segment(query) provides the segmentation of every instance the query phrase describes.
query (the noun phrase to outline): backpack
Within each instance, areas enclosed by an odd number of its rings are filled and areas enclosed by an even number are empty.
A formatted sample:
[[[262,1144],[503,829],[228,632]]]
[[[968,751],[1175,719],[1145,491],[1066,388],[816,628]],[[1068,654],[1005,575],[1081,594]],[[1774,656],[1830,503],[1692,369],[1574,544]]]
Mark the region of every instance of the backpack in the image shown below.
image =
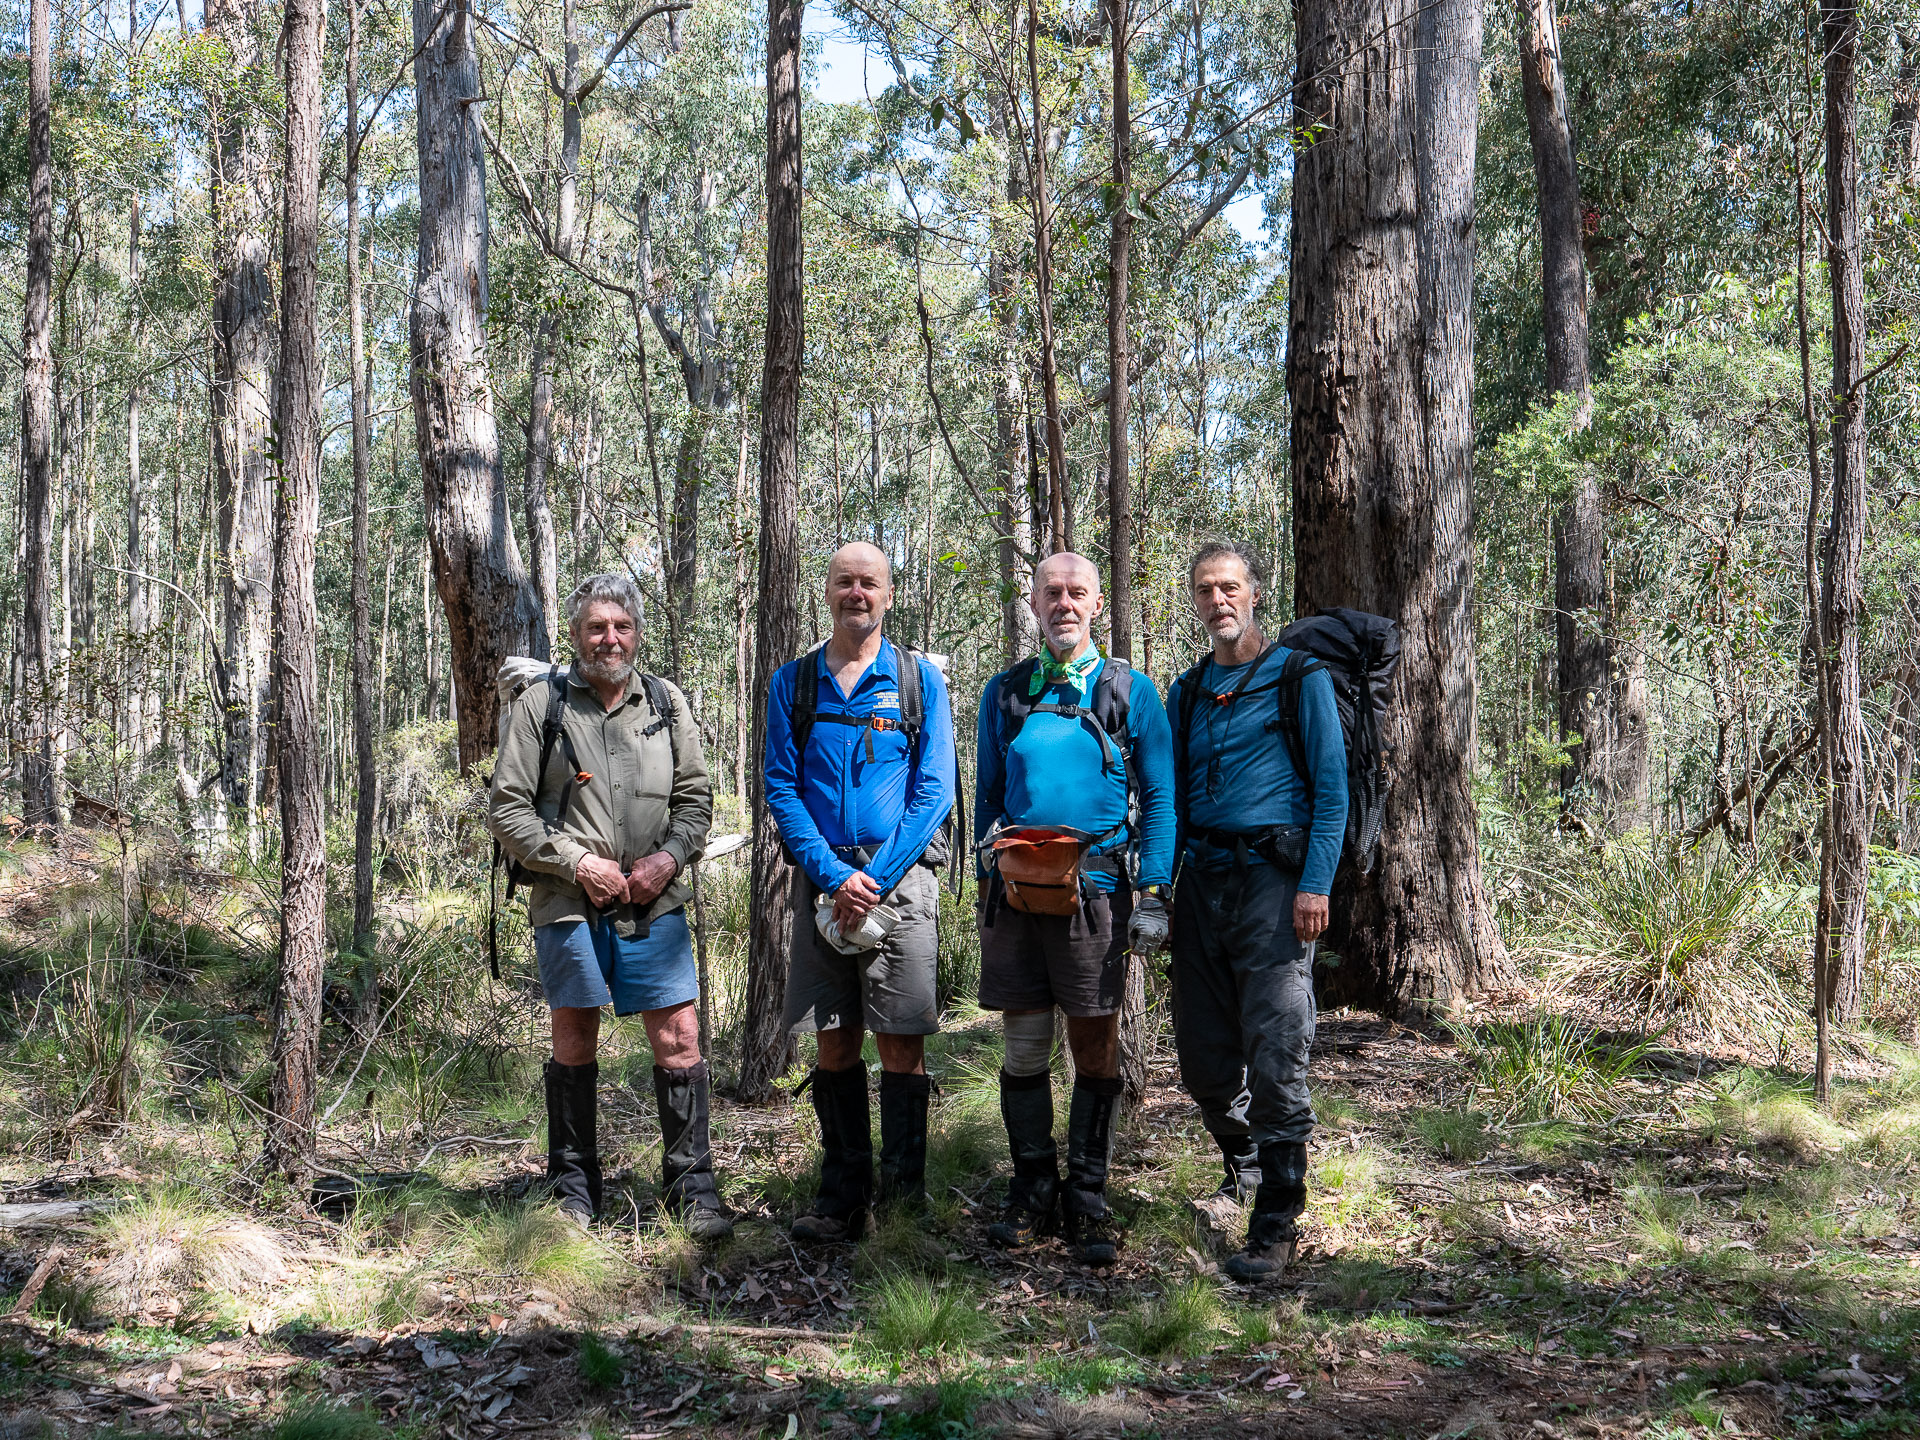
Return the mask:
[[[1033,675],[1041,662],[1037,656],[1028,658],[1006,671],[998,696],[1002,756],[1008,752],[1028,717],[1034,713],[1058,714],[1088,723],[1101,743],[1104,766],[1111,771],[1117,766],[1125,777],[1128,815],[1121,828],[1136,822],[1140,788],[1131,736],[1128,731],[1133,670],[1127,662],[1108,657],[1103,663],[1088,705],[1063,705],[1030,696]],[[1089,849],[1101,844],[1115,832],[1091,839]]]
[[[866,759],[874,761],[873,731],[899,730],[907,739],[911,767],[919,767],[925,713],[922,662],[945,672],[944,657],[922,653],[903,641],[890,642],[910,663],[898,667],[899,719],[879,715],[853,716],[839,711],[820,712],[818,663],[809,663],[821,647],[810,649],[797,666],[789,719],[795,748],[796,790],[803,784],[808,741],[816,723],[840,724],[865,730]],[[956,731],[954,744],[955,778],[955,803],[923,858],[935,869],[947,864],[950,883],[957,898],[961,891],[957,836],[965,834],[964,792],[959,782],[960,766]]]
[[[1247,675],[1249,683],[1269,656],[1281,648],[1289,651],[1278,675],[1265,685],[1241,687],[1213,700],[1223,704],[1269,689],[1275,692],[1278,714],[1271,728],[1279,733],[1312,806],[1314,782],[1307,766],[1299,713],[1304,680],[1315,671],[1325,671],[1331,679],[1344,740],[1349,802],[1343,853],[1353,859],[1363,874],[1371,873],[1376,857],[1389,781],[1384,733],[1389,687],[1400,657],[1400,629],[1392,619],[1338,606],[1296,621],[1278,633]],[[1180,814],[1186,814],[1187,741],[1210,657],[1204,657],[1179,678],[1181,701],[1174,733]]]
[[[553,816],[547,822],[550,831],[564,827],[573,792],[583,775],[574,747],[563,726],[571,667],[511,655],[503,661],[495,681],[499,702],[498,740],[504,744],[510,720],[510,706],[533,684],[544,680],[548,687],[548,701],[542,724],[535,796],[536,802],[556,746],[563,752],[568,772]],[[519,886],[532,883],[532,874],[505,853],[495,837],[489,876],[488,956],[492,979],[499,980],[497,933],[498,908],[497,879],[502,872],[506,877],[505,902],[511,903]],[[666,729],[676,772],[679,756],[673,704],[665,679],[641,671],[642,688],[657,719],[642,733],[643,739]]]

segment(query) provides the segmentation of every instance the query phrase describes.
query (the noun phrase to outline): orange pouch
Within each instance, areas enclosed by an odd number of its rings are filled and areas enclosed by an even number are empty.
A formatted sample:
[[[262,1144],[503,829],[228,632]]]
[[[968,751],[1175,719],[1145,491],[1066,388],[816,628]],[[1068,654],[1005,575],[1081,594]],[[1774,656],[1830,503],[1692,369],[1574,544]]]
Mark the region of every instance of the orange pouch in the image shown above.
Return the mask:
[[[994,860],[1009,906],[1023,913],[1059,916],[1073,915],[1080,907],[1080,862],[1086,842],[1051,829],[1037,828],[1011,831],[994,838],[992,845]]]

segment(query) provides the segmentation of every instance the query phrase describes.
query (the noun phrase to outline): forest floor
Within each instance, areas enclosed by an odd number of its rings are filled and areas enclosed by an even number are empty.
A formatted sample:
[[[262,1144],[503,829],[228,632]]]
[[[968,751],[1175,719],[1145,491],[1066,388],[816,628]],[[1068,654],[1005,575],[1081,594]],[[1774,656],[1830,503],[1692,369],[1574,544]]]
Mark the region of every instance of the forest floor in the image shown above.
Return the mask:
[[[1276,1436],[1859,1436],[1920,1434],[1920,1065],[1890,1045],[1843,1082],[1828,1112],[1809,1105],[1803,1075],[1724,1052],[1650,1049],[1550,1122],[1505,1123],[1489,1054],[1468,1029],[1427,1034],[1358,1012],[1323,1015],[1314,1053],[1318,1131],[1303,1252],[1284,1281],[1254,1289],[1225,1281],[1188,1205],[1218,1182],[1218,1159],[1167,1063],[1118,1139],[1113,1193],[1126,1235],[1119,1265],[1103,1273],[1076,1266],[1056,1243],[1008,1256],[982,1243],[1006,1161],[992,1079],[999,1055],[992,1017],[963,1014],[929,1049],[936,1076],[930,1213],[889,1218],[860,1244],[797,1251],[785,1227],[808,1193],[815,1152],[810,1109],[715,1103],[716,1163],[740,1222],[734,1239],[704,1252],[657,1216],[645,1043],[622,1028],[603,1065],[602,1137],[613,1172],[607,1222],[583,1236],[529,1193],[541,1167],[531,994],[513,995],[525,1056],[471,1086],[431,1092],[392,1057],[367,1068],[322,1145],[343,1173],[390,1177],[342,1213],[258,1179],[243,1098],[254,1085],[173,1070],[118,1128],[31,1120],[33,1046],[11,1047],[0,1190],[0,1374],[0,1437],[193,1434],[307,1440],[516,1436],[650,1440],[679,1436]],[[153,972],[144,1037],[265,1028],[260,965],[202,958]],[[0,886],[0,930],[19,1034],[47,991],[24,979],[37,944],[47,953],[80,879],[50,862],[10,870]],[[327,1064],[349,1069],[359,1046],[331,1036]]]

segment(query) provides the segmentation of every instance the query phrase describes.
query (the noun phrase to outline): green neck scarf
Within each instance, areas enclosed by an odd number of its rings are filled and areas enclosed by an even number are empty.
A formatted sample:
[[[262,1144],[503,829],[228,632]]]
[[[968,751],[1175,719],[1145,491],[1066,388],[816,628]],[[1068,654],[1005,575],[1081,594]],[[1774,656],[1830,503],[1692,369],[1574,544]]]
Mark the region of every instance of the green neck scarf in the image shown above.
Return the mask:
[[[1049,651],[1042,649],[1029,686],[1029,698],[1037,696],[1050,685],[1065,684],[1082,693],[1087,692],[1087,676],[1098,666],[1102,658],[1097,648],[1089,645],[1078,657],[1063,661],[1055,659]]]

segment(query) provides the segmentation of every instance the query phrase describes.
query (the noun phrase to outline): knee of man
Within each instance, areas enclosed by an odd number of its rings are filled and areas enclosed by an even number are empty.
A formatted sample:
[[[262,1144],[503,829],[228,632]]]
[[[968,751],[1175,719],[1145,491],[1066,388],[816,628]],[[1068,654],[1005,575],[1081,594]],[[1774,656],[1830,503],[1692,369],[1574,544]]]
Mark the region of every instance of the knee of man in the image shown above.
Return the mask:
[[[1009,1076],[1027,1076],[1044,1073],[1051,1067],[1054,1033],[1053,1015],[1050,1010],[1023,1014],[1006,1014],[1003,1018],[1005,1041],[1003,1068]]]

